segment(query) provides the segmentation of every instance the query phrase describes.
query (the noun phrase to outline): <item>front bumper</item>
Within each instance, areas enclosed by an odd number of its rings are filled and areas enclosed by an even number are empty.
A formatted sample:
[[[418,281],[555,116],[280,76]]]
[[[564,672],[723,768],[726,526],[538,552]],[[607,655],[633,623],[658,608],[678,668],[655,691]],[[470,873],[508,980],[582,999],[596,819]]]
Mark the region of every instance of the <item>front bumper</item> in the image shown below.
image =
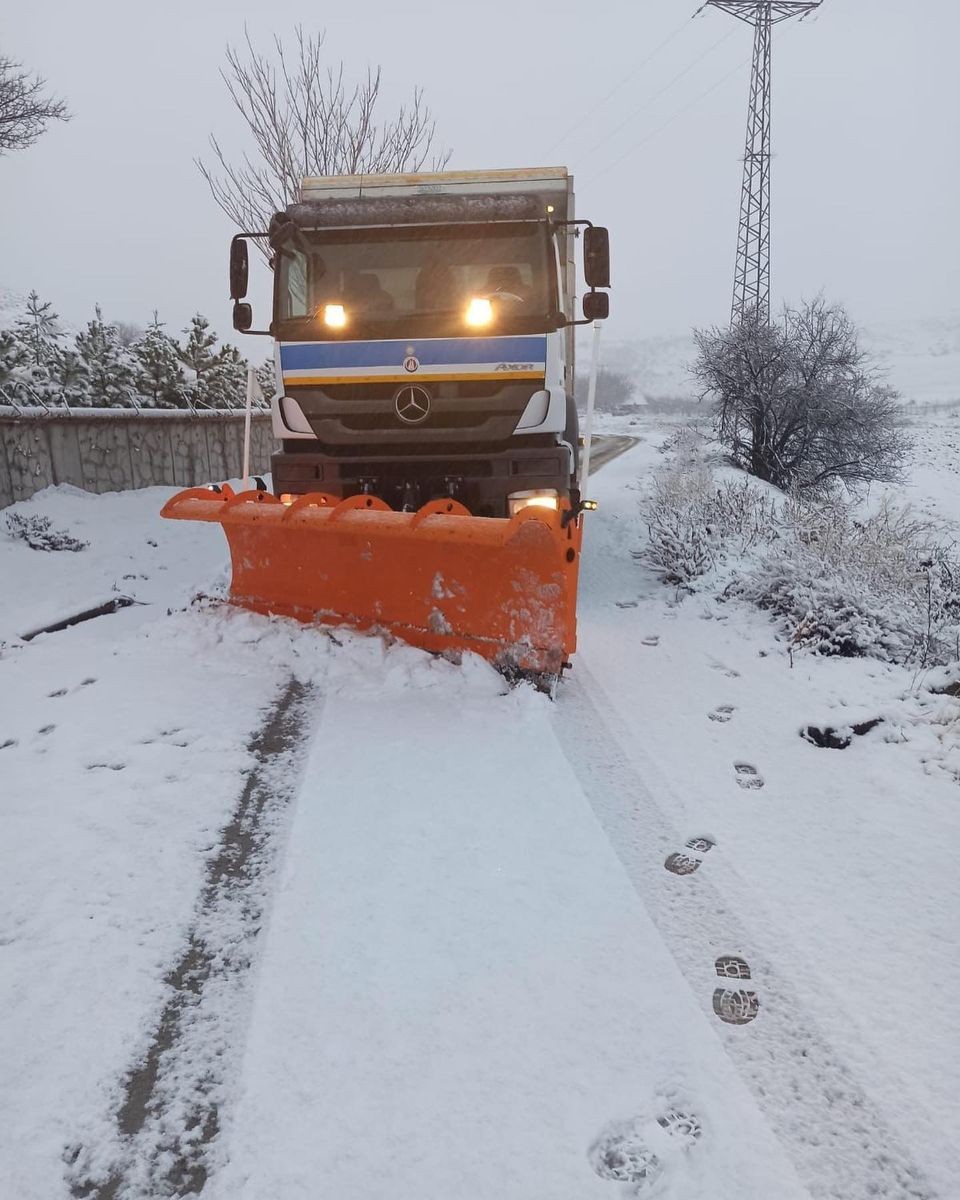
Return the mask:
[[[416,454],[329,454],[301,452],[296,441],[272,458],[273,486],[276,495],[324,492],[343,498],[367,491],[380,497],[394,508],[417,507],[432,499],[451,496],[463,502],[475,515],[508,516],[508,495],[520,491],[555,489],[561,496],[570,493],[573,455],[570,446],[553,441],[546,445],[512,446],[506,449]]]

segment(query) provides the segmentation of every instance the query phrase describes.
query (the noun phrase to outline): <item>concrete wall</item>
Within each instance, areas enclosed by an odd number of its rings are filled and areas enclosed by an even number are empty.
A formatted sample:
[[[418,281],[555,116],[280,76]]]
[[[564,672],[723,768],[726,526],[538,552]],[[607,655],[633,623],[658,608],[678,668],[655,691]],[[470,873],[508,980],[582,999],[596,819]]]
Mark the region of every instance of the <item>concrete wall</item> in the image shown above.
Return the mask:
[[[107,409],[64,412],[0,408],[0,508],[26,498],[47,485],[67,483],[96,493],[167,484],[187,487],[237,476],[242,472],[243,412],[202,412],[196,414],[163,410],[150,412]],[[268,472],[270,455],[275,449],[269,414],[254,414],[251,432],[251,470],[256,473]]]

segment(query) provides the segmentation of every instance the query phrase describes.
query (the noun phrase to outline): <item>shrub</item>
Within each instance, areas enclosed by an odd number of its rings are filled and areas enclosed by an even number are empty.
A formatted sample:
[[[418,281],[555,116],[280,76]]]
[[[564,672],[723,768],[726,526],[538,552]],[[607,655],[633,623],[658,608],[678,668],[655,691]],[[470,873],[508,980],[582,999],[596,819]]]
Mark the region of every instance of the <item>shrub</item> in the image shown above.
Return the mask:
[[[871,513],[859,514],[842,498],[778,497],[747,479],[717,482],[703,462],[675,464],[657,475],[641,504],[650,539],[641,554],[668,582],[686,591],[712,592],[719,600],[742,598],[779,618],[794,646],[822,655],[875,658],[926,667],[948,663],[957,656],[960,639],[960,558],[932,523],[887,500]]]
[[[12,538],[23,541],[32,549],[47,551],[81,551],[87,547],[88,543],[74,537],[68,533],[51,528],[50,518],[34,514],[7,513],[5,518],[8,532]]]
[[[944,663],[955,657],[960,624],[960,567],[951,544],[940,541],[933,523],[916,517],[910,510],[884,501],[873,514],[859,518],[838,500],[813,505],[793,500],[784,505],[781,520],[781,539],[767,545],[750,570],[740,573],[726,588],[785,619],[794,644],[820,654],[850,657],[870,656],[884,660],[925,666]]]
[[[778,504],[745,479],[718,483],[703,463],[697,466],[680,465],[655,476],[649,493],[641,504],[650,540],[642,556],[662,572],[665,582],[682,585],[693,591],[692,582],[727,561],[731,555],[742,556],[777,533]],[[683,453],[685,448],[681,440],[674,448]]]

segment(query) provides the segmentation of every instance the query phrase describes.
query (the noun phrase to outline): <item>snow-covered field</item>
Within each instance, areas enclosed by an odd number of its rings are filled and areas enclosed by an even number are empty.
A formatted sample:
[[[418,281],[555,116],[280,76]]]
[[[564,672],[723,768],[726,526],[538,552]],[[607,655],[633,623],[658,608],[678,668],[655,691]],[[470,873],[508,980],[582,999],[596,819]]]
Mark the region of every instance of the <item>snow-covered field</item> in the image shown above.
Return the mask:
[[[952,1198],[959,1175],[954,997],[960,993],[956,699],[932,696],[910,670],[872,661],[788,657],[773,625],[755,609],[692,596],[681,602],[632,554],[644,544],[638,492],[662,460],[663,426],[646,417],[624,428],[639,444],[597,475],[583,571],[579,654],[555,704],[524,686],[510,692],[482,661],[453,665],[400,645],[236,613],[191,598],[221,585],[227,560],[220,529],[157,519],[164,489],[97,497],[59,488],[18,506],[91,543],[80,553],[35,551],[0,534],[0,806],[0,1196],[36,1200],[204,1194],[217,1200],[478,1198],[728,1200]],[[918,424],[921,447],[909,498],[960,528],[955,421]],[[798,735],[808,723],[837,726],[883,714],[886,722],[842,751],[816,748]],[[25,644],[20,635],[121,592],[142,603]]]
[[[897,322],[883,322],[865,326],[861,332],[861,344],[883,371],[887,382],[901,393],[905,403],[921,406],[960,405],[960,312],[950,315]],[[611,368],[629,375],[635,380],[639,397],[689,399],[699,391],[688,370],[697,352],[691,334],[622,340],[610,343],[604,351],[604,361]]]

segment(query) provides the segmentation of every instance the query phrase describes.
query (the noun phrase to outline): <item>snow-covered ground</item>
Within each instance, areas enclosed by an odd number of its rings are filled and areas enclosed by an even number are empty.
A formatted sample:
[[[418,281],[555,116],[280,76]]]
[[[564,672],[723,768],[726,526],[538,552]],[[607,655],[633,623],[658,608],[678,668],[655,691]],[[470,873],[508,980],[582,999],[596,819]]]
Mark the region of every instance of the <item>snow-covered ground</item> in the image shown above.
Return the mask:
[[[958,846],[957,704],[948,697],[919,699],[911,672],[868,660],[788,659],[767,617],[747,607],[676,596],[632,555],[644,543],[638,491],[662,459],[663,426],[648,418],[623,428],[641,441],[597,476],[583,572],[579,654],[555,704],[524,686],[510,691],[482,661],[457,666],[375,638],[320,632],[190,600],[221,585],[227,557],[219,528],[158,520],[163,490],[96,497],[61,488],[18,506],[91,543],[80,553],[35,551],[0,534],[0,806],[0,1195],[35,1200],[203,1194],[217,1200],[454,1196],[557,1200],[634,1196],[662,1200],[953,1197],[959,1173],[954,998],[960,991]],[[924,423],[912,499],[960,525],[953,422]],[[883,713],[889,721],[843,751],[816,748],[798,736],[807,723],[840,725]],[[119,592],[143,603],[25,644],[19,635]],[[748,963],[750,981],[717,976],[722,957]]]
[[[905,403],[921,406],[960,405],[960,312],[944,316],[867,325],[861,330],[861,344],[883,370],[888,383],[900,392]],[[691,334],[679,334],[674,336],[626,339],[609,343],[604,352],[604,362],[611,368],[629,375],[635,381],[640,397],[686,399],[695,397],[698,390],[688,369],[697,352]]]

